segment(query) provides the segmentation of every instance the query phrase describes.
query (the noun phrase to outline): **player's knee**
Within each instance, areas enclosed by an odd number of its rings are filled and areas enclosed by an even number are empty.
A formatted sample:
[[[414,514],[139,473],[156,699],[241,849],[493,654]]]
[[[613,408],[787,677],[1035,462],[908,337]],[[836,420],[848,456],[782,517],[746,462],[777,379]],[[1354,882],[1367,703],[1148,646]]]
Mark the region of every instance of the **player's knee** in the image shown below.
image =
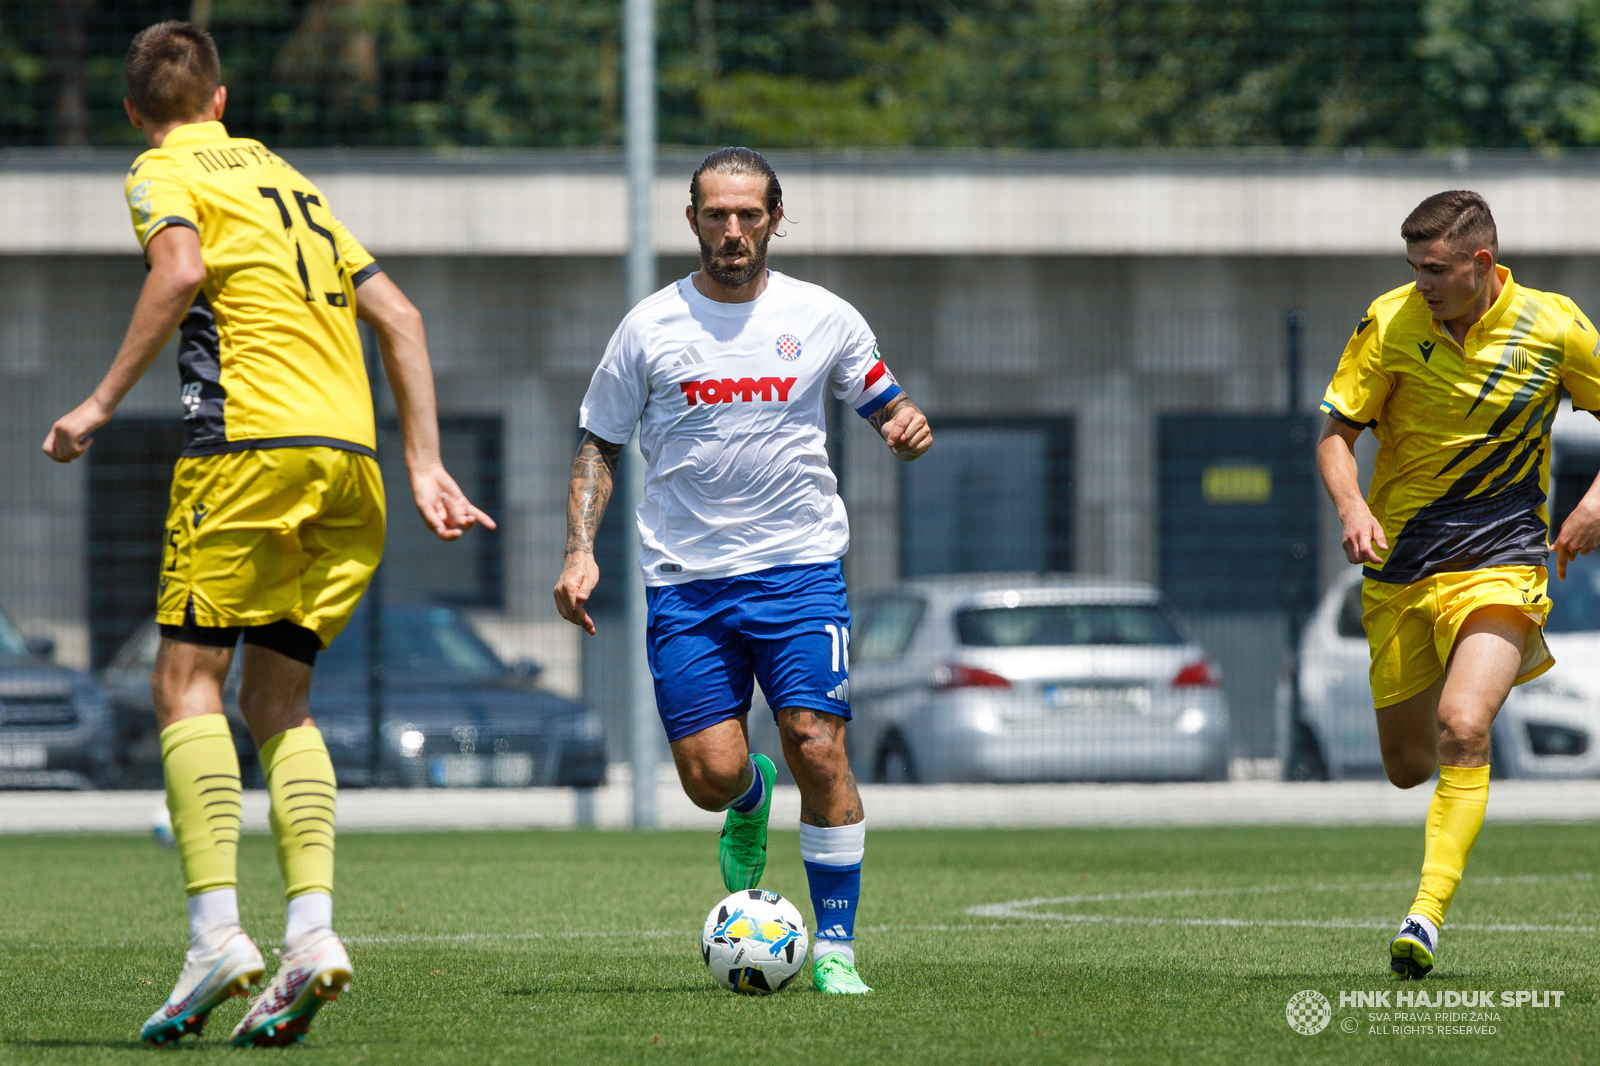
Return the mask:
[[[1408,753],[1391,755],[1386,753],[1383,761],[1386,775],[1391,784],[1402,789],[1410,789],[1422,784],[1431,778],[1434,771],[1434,764],[1431,759]]]
[[[843,729],[830,728],[815,715],[786,715],[782,728],[785,753],[795,777],[811,782],[820,783],[841,777],[849,771]]]
[[[697,761],[680,767],[680,781],[687,797],[699,808],[710,811],[722,811],[737,794],[743,764],[736,763],[725,766],[709,761]]]
[[[1440,710],[1439,737],[1440,761],[1448,765],[1463,765],[1462,759],[1483,759],[1487,757],[1489,745],[1489,725],[1480,718],[1463,714],[1448,715],[1444,706]]]

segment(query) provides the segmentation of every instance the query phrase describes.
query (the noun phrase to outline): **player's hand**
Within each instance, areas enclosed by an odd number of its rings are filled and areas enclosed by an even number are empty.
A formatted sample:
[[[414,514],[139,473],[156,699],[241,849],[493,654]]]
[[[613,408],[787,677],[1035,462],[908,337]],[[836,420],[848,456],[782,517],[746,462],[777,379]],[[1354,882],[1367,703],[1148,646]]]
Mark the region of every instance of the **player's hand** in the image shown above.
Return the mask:
[[[1382,525],[1363,504],[1361,511],[1343,522],[1342,544],[1347,560],[1352,563],[1372,563],[1381,565],[1383,561],[1377,551],[1389,551]]]
[[[891,418],[883,426],[881,432],[884,440],[897,457],[904,461],[912,461],[925,454],[931,445],[931,431],[924,413],[914,404],[907,402],[900,405]]]
[[[91,434],[107,422],[112,415],[92,396],[72,412],[55,421],[42,445],[42,449],[49,458],[58,463],[69,463],[85,454],[93,441]]]
[[[1586,496],[1575,508],[1563,524],[1560,534],[1552,547],[1557,553],[1558,578],[1564,581],[1568,563],[1578,555],[1588,553],[1600,545],[1600,507]]]
[[[599,576],[598,567],[592,554],[584,552],[574,552],[567,555],[562,572],[553,590],[557,608],[562,617],[583,629],[592,636],[596,633],[596,627],[584,606],[597,584]]]
[[[432,532],[441,539],[447,541],[458,539],[466,531],[480,524],[492,530],[497,528],[495,521],[487,514],[473,505],[443,466],[436,466],[411,474],[411,481],[415,503],[419,513]]]

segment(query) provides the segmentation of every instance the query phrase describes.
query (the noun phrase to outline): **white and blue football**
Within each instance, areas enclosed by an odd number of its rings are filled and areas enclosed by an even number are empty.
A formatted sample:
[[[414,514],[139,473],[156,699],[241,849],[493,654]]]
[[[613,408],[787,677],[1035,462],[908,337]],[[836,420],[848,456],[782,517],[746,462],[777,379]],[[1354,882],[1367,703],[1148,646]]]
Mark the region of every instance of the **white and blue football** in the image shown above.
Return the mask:
[[[806,924],[795,906],[775,892],[751,888],[730,894],[712,909],[705,922],[702,935],[702,956],[714,979],[725,988],[744,995],[767,995],[780,991],[793,979],[805,962],[809,941]]]

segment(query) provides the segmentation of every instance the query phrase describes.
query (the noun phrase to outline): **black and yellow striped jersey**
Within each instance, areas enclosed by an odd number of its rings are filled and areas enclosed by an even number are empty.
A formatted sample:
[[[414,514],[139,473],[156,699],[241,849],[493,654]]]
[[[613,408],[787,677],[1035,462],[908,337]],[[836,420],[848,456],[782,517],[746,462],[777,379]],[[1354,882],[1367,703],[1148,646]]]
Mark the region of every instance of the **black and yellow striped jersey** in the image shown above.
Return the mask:
[[[308,179],[257,141],[230,137],[220,121],[181,125],[169,132],[160,148],[143,153],[128,172],[126,194],[141,247],[167,226],[184,225],[198,232],[206,273],[204,285],[180,329],[179,360],[186,434],[184,456],[203,455],[267,447],[330,445],[371,455],[375,446],[374,414],[355,316],[355,288],[379,269],[371,257],[333,215],[324,196]]]
[[[1367,577],[1404,584],[1437,573],[1467,571],[1502,565],[1543,565],[1548,555],[1549,434],[1565,388],[1578,410],[1600,412],[1600,335],[1570,298],[1517,285],[1506,268],[1497,266],[1504,284],[1499,298],[1459,345],[1435,319],[1413,285],[1397,288],[1375,300],[1349,340],[1321,408],[1331,416],[1353,426],[1372,428],[1380,444],[1367,501],[1385,532],[1390,549],[1381,566],[1367,565]]]

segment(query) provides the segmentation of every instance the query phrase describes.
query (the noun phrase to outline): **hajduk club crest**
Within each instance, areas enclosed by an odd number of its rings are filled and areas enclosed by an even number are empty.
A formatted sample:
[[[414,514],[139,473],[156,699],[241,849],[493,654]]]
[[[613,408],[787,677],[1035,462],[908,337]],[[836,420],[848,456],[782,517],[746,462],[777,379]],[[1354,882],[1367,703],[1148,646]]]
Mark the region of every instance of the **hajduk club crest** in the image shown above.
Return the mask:
[[[776,352],[780,359],[791,362],[797,360],[801,354],[801,343],[793,334],[784,334],[776,340]]]

